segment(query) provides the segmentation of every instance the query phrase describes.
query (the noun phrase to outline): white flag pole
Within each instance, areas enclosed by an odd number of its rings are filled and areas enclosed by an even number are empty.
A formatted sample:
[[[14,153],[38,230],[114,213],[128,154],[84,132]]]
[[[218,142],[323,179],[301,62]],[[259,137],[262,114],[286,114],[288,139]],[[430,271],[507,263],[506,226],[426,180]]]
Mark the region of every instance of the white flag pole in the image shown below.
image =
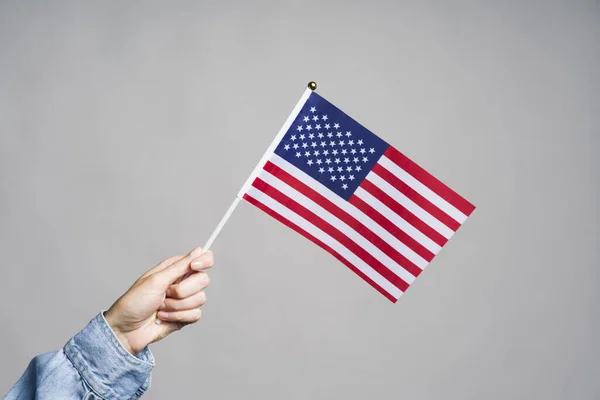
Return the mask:
[[[311,93],[315,90],[317,86],[315,82],[311,81],[305,91],[276,136],[269,146],[256,166],[244,184],[220,221],[203,247],[202,252],[207,252],[222,229],[234,211],[243,196],[249,188],[254,180],[258,175],[272,154],[306,102]]]

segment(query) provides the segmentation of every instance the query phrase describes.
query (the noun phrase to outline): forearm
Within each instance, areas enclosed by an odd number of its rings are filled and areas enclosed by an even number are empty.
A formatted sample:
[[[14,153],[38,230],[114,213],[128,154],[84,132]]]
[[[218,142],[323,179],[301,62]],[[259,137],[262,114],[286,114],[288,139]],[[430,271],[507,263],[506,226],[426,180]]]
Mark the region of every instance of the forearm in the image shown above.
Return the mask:
[[[58,352],[39,355],[32,360],[24,374],[4,399],[12,400],[31,399],[80,399],[84,398],[111,399],[138,399],[150,385],[150,378],[154,362],[151,352],[146,348],[135,357],[123,348],[100,313],[81,331],[76,335]]]

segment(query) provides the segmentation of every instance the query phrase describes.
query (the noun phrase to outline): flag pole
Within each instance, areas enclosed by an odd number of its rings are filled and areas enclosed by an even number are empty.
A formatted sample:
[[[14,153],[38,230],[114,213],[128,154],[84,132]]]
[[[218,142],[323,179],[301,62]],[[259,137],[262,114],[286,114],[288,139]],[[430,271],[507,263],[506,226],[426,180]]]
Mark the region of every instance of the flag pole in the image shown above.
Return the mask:
[[[205,244],[202,249],[202,253],[207,252],[240,202],[241,199],[254,179],[260,172],[282,138],[285,134],[305,103],[312,91],[316,90],[317,85],[313,80],[307,84],[307,89],[298,102],[277,135],[269,146],[259,162],[244,184],[236,197],[233,201]]]

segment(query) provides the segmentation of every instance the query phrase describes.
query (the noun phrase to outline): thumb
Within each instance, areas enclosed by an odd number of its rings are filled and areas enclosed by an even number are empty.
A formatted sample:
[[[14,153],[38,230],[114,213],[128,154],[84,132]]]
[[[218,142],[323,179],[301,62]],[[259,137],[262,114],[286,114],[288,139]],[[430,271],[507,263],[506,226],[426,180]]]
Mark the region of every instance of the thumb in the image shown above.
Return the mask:
[[[160,271],[156,272],[155,274],[161,283],[162,286],[166,288],[177,280],[191,270],[190,265],[191,261],[201,255],[202,251],[200,247],[195,247],[189,254]]]

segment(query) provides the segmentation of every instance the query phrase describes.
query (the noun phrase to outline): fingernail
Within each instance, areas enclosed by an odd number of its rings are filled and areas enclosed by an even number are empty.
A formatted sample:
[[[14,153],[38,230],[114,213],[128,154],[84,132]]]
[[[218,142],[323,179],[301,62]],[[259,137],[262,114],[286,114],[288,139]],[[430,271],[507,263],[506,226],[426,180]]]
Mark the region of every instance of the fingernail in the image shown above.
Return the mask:
[[[159,319],[156,319],[155,322],[155,323],[159,325],[163,322]]]
[[[190,253],[190,256],[195,257],[197,257],[201,255],[202,254],[202,250],[200,246],[196,246]]]
[[[199,270],[205,267],[206,266],[206,262],[205,257],[201,256],[192,261],[191,266],[191,268],[195,270]]]

